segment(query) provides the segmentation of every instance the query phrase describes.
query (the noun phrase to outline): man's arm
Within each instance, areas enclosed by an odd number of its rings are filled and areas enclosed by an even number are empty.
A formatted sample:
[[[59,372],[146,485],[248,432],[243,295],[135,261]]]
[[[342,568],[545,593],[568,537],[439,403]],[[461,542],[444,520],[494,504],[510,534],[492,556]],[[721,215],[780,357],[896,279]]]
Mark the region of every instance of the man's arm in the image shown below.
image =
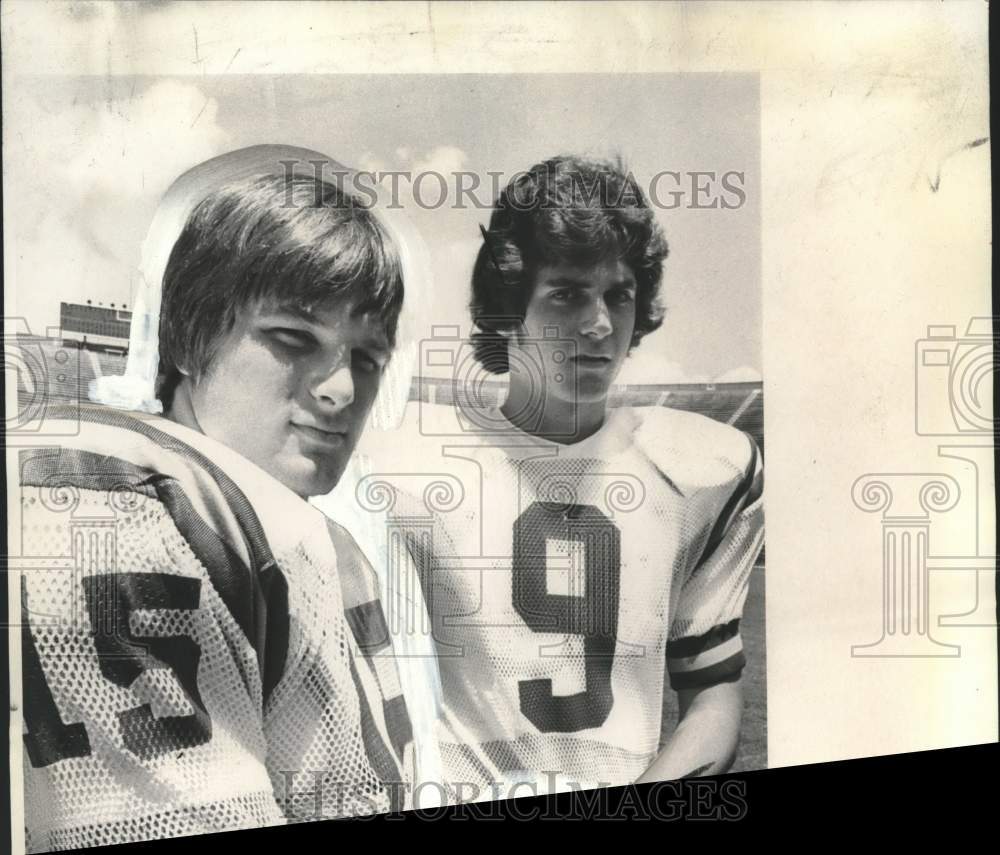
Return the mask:
[[[726,476],[720,479],[718,469],[707,465],[704,478],[708,500],[703,518],[713,521],[700,556],[685,577],[667,643],[667,669],[679,699],[679,722],[668,742],[638,781],[645,782],[723,773],[732,766],[738,744],[743,704],[740,677],[745,661],[739,629],[751,569],[763,543],[762,463],[758,449],[750,437],[728,429],[718,440],[721,450],[714,463],[725,462]],[[703,495],[692,489],[691,496]]]
[[[723,773],[731,767],[737,751],[743,706],[742,685],[739,679],[704,687],[678,690],[680,720],[674,732],[655,760],[635,782],[642,783]]]

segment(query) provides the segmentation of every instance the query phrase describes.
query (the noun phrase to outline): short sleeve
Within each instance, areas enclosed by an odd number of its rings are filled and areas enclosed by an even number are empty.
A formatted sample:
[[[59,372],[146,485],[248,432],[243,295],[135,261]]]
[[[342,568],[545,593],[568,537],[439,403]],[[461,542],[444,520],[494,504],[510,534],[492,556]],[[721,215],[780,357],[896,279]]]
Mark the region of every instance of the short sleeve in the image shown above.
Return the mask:
[[[413,777],[417,783],[440,780],[436,724],[441,704],[441,690],[435,649],[417,567],[406,539],[401,533],[391,531],[384,510],[363,506],[356,496],[370,470],[370,463],[364,456],[356,455],[352,460],[336,491],[312,503],[339,523],[338,553],[342,555],[358,554],[356,562],[368,571],[361,576],[373,574],[377,579],[377,592],[370,595],[381,599],[392,647],[383,653],[390,656],[407,711],[407,739],[413,738],[415,752]],[[358,578],[358,574],[341,568],[342,582]],[[359,594],[345,593],[347,603],[358,599]],[[380,662],[380,668],[386,672],[388,663]]]
[[[684,581],[672,621],[667,646],[667,667],[672,687],[676,690],[708,686],[738,677],[745,663],[739,624],[746,598],[750,572],[763,544],[763,476],[761,455],[752,439],[746,437],[749,447],[749,457],[740,468],[734,468],[737,475],[723,494],[726,498],[720,508],[716,503],[706,540]]]
[[[262,826],[284,822],[266,770],[261,705],[261,679],[256,652],[216,584],[240,559],[210,539],[207,526],[197,538],[188,523],[178,524],[179,503],[170,508],[138,488],[130,497],[136,508],[111,510],[108,490],[75,489],[75,509],[53,508],[44,489],[22,485],[22,531],[26,555],[45,555],[44,559],[27,558],[22,574],[22,666],[26,844],[29,851],[47,851]]]

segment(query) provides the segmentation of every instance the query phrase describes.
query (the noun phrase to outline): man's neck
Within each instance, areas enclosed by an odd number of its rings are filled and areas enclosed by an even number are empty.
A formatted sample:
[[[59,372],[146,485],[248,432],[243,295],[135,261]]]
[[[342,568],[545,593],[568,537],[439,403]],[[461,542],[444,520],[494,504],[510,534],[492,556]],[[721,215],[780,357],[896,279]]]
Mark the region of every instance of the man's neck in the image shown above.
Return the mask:
[[[183,379],[176,387],[170,405],[163,414],[166,418],[200,433],[204,433],[199,424],[191,401],[189,384]]]
[[[527,434],[561,444],[568,445],[580,442],[595,434],[604,425],[607,405],[606,400],[583,403],[566,401],[550,397],[544,401],[540,413],[538,406],[532,400],[531,389],[524,389],[512,383],[509,389],[507,398],[500,411],[510,423]]]

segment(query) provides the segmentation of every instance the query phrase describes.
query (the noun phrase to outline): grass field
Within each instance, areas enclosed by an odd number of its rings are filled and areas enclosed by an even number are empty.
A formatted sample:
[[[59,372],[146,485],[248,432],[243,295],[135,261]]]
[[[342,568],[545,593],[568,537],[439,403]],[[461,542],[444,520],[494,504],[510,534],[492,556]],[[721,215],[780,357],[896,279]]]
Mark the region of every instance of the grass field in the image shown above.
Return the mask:
[[[766,722],[767,704],[766,681],[765,626],[765,574],[763,566],[756,566],[751,573],[748,596],[741,625],[741,631],[747,663],[743,673],[744,710],[740,744],[737,758],[731,771],[736,772],[755,770],[767,768],[767,729]],[[675,727],[677,719],[676,695],[668,689],[664,709],[662,738],[666,739]]]

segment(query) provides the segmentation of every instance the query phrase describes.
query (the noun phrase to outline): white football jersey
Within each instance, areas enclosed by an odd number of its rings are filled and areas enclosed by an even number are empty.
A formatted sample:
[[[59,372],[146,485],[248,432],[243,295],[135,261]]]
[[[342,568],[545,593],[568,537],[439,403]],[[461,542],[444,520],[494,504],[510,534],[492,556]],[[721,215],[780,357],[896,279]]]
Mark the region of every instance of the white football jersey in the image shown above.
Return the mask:
[[[662,408],[611,409],[604,427],[582,443],[563,445],[528,435],[510,426],[496,410],[471,421],[507,429],[476,431],[451,408],[423,407],[392,446],[374,454],[373,472],[357,484],[357,501],[384,515],[391,561],[395,543],[405,542],[418,570],[432,623],[443,693],[440,747],[447,782],[483,786],[496,782],[563,780],[615,785],[635,780],[655,758],[660,738],[665,670],[674,689],[706,686],[738,676],[745,662],[738,628],[750,571],[763,542],[762,473],[760,454],[749,435],[699,415]]]
[[[406,807],[412,736],[374,575],[348,533],[229,448],[171,422],[94,407],[54,408],[46,418],[80,420],[75,437],[68,428],[59,448],[25,450],[20,454],[21,526],[20,562],[22,567],[25,822],[28,849],[42,851],[378,812]]]

